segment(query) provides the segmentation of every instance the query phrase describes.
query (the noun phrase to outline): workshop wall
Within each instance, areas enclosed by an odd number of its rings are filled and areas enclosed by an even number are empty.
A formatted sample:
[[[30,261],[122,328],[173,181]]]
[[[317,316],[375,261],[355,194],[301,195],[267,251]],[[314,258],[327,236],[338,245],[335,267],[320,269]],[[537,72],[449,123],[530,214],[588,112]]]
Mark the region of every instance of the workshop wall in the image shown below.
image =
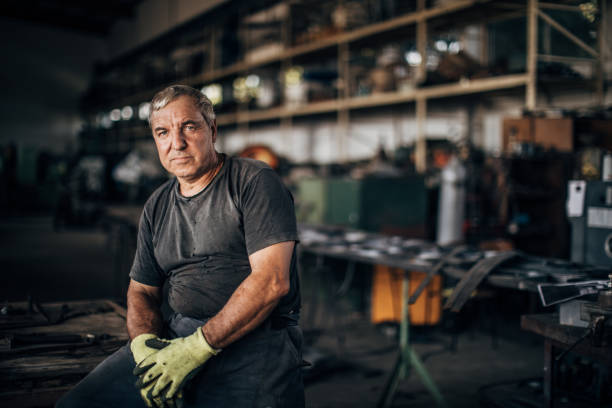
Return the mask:
[[[94,62],[106,56],[106,43],[102,38],[81,34],[74,32],[0,17],[0,53],[3,57],[0,72],[2,80],[2,95],[0,109],[0,121],[4,130],[0,133],[0,146],[13,142],[18,146],[62,152],[67,144],[74,144],[83,121],[79,109],[79,99],[89,84]]]
[[[112,30],[108,41],[111,58],[119,56],[148,41],[170,30],[176,26],[227,1],[228,0],[146,0],[138,5],[135,18],[130,21],[120,21]]]

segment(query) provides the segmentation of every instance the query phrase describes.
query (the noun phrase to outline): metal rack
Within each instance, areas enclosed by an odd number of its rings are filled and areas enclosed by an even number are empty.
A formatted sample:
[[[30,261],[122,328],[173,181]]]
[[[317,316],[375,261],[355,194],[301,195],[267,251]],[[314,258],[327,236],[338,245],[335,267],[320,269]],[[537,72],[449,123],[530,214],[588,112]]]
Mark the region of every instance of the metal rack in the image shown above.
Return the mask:
[[[525,98],[524,107],[528,110],[537,109],[538,72],[537,61],[562,62],[588,61],[594,64],[596,75],[595,85],[598,103],[603,106],[604,94],[603,51],[605,47],[605,18],[600,19],[598,30],[598,50],[591,47],[550,16],[546,10],[561,10],[578,13],[582,10],[577,6],[565,3],[548,3],[535,0],[517,0],[502,2],[487,0],[461,0],[427,9],[425,0],[417,0],[417,11],[345,32],[314,42],[293,46],[288,45],[288,28],[291,24],[291,15],[283,24],[283,41],[286,47],[280,54],[249,61],[241,61],[225,67],[215,67],[216,62],[214,57],[210,59],[205,72],[180,79],[181,83],[197,86],[219,80],[271,64],[280,63],[282,67],[290,66],[293,59],[336,47],[338,74],[344,85],[335,99],[309,103],[296,107],[282,106],[259,110],[246,110],[240,107],[236,112],[219,114],[216,119],[219,126],[238,126],[247,131],[250,124],[265,121],[278,120],[284,133],[290,131],[294,118],[327,113],[337,114],[338,131],[337,135],[341,158],[347,142],[351,111],[357,109],[389,106],[410,103],[416,103],[416,169],[421,172],[426,170],[426,150],[425,127],[429,100],[511,89],[524,88]],[[406,91],[397,91],[352,97],[346,84],[350,81],[349,68],[350,47],[357,41],[388,33],[396,29],[415,26],[417,51],[424,56],[429,36],[427,26],[440,19],[450,19],[476,12],[485,6],[490,12],[489,21],[523,16],[527,18],[526,73],[465,80],[455,83],[422,87]],[[589,54],[590,58],[578,58],[538,53],[538,20],[541,20]],[[150,99],[159,87],[134,94],[117,102],[119,106],[141,102]],[[215,55],[217,29],[212,29],[209,37],[211,56]],[[126,133],[144,136],[146,129],[142,126],[125,128]],[[422,82],[427,74],[424,61],[418,68],[417,76]],[[600,14],[606,16],[606,1],[600,1]]]

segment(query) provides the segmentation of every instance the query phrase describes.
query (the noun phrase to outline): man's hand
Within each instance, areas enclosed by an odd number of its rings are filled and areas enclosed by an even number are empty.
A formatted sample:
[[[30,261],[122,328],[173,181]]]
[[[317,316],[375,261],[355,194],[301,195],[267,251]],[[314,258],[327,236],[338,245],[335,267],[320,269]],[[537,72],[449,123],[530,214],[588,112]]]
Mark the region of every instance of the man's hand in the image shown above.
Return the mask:
[[[145,333],[134,338],[131,343],[130,346],[136,364],[142,362],[145,358],[170,344],[170,340],[160,339],[155,334]],[[159,398],[153,399],[149,399],[147,395],[154,385],[153,381],[143,386],[139,380],[136,384],[140,391],[140,393],[147,406],[151,408],[170,406],[169,407],[175,406],[174,401],[169,401],[169,403],[163,403]]]
[[[134,370],[134,374],[140,377],[136,385],[141,388],[141,394],[148,406],[155,406],[159,400],[164,405],[169,401],[174,401],[175,397],[181,398],[180,391],[187,382],[195,376],[208,359],[217,354],[220,350],[213,349],[204,338],[201,328],[198,328],[195,333],[187,337],[174,339],[170,341],[166,341],[155,338],[145,340],[145,345],[155,348],[161,348],[158,352],[153,353],[140,362]]]
[[[150,355],[158,351],[160,348],[154,348],[147,345],[146,341],[150,339],[157,339],[156,335],[148,333],[143,333],[134,338],[131,342],[130,347],[136,364],[138,364]]]

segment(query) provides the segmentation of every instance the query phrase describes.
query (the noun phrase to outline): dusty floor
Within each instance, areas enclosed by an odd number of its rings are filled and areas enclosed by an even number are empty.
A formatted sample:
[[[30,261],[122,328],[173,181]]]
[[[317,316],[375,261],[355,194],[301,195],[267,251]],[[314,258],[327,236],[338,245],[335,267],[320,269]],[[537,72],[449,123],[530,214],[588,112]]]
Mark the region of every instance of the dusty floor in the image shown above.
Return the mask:
[[[114,297],[118,289],[108,238],[102,231],[80,230],[71,229],[55,232],[49,217],[0,218],[0,270],[2,274],[0,289],[0,301],[23,300],[30,294],[42,301]],[[451,333],[440,328],[419,329],[411,332],[414,347],[449,405],[453,407],[479,407],[479,389],[492,384],[539,377],[541,373],[543,350],[542,342],[536,337],[520,331],[517,320],[498,322],[504,328],[498,338],[498,345],[494,348],[490,334],[474,325],[469,329],[458,333],[456,351],[450,351]],[[325,324],[316,327],[305,327],[306,337],[311,345],[307,350],[306,359],[315,362],[311,372],[307,372],[306,395],[308,407],[372,407],[376,405],[396,356],[396,337],[388,332],[372,326],[362,314],[353,313],[334,329]],[[434,401],[414,371],[401,382],[393,402],[394,407],[434,407]],[[339,333],[344,339],[343,343],[338,341]]]

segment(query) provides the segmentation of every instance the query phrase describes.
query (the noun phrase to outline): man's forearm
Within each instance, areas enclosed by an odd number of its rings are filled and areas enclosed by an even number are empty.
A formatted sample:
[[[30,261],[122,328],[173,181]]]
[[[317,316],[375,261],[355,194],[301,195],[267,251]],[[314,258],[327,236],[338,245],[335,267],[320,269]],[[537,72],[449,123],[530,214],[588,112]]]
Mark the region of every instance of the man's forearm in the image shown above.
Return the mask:
[[[163,319],[160,307],[159,302],[156,298],[131,288],[128,289],[127,304],[127,328],[130,338],[134,338],[143,333],[151,333],[156,335],[160,335],[163,327]]]
[[[202,328],[206,340],[213,348],[223,348],[230,344],[258,326],[265,320],[274,309],[283,295],[287,293],[288,287],[272,279],[251,274],[242,283],[236,290],[221,311],[207,322]]]

